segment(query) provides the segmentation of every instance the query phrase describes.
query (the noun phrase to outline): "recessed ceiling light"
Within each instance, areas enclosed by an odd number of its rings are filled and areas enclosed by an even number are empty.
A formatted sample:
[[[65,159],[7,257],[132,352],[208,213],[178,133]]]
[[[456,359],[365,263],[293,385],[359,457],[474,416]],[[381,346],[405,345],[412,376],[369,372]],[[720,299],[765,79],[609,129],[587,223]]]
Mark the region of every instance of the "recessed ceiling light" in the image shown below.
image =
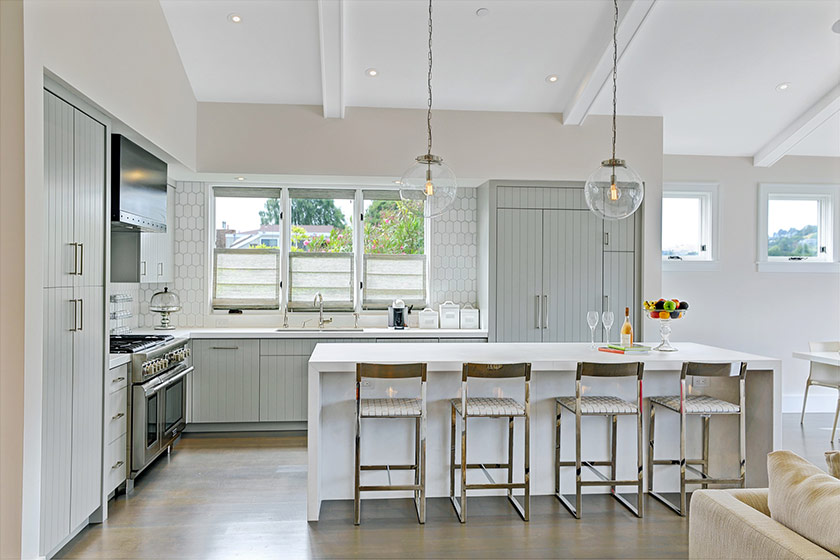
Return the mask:
[[[832,26],[832,31],[836,33],[840,34],[840,19],[838,19]]]
[[[559,79],[557,75],[551,74],[545,78],[545,81],[549,83],[554,83],[558,82]]]
[[[788,82],[784,82],[777,85],[776,88],[777,91],[784,91],[788,90],[791,86],[792,85]]]
[[[242,21],[242,17],[237,14],[233,13],[228,15],[228,20],[233,23],[241,23]]]
[[[374,77],[378,76],[378,71],[374,68],[369,68],[365,70],[365,74],[369,77]]]
[[[477,9],[475,13],[477,17],[483,17],[488,16],[490,12],[488,8],[483,7],[478,9]]]
[[[244,181],[245,179],[245,177],[242,177],[240,176],[235,178],[237,179],[235,180],[240,181]]]

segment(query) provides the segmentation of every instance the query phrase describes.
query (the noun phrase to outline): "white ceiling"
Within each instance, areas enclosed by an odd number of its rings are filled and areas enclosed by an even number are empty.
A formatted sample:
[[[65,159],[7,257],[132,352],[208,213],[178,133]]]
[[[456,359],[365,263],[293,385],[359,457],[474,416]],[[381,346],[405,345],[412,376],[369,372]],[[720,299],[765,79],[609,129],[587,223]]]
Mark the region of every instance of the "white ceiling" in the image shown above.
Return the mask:
[[[665,153],[751,156],[840,82],[840,34],[831,32],[831,24],[840,18],[840,0],[658,0],[623,56],[619,68],[619,114],[663,116]],[[436,0],[434,6],[434,104],[439,109],[562,112],[611,40],[612,4],[609,0]],[[160,0],[198,101],[322,104],[321,61],[317,0]],[[344,0],[344,101],[347,106],[422,108],[426,106],[426,0]],[[794,147],[791,154],[840,156],[840,117],[835,116]],[[610,88],[603,89],[591,107],[594,115],[610,112]],[[231,24],[226,17],[233,12],[243,16],[242,24]],[[793,85],[781,93],[774,87],[784,81]],[[489,16],[476,17],[477,8],[489,8]],[[545,83],[549,73],[560,77],[556,84]],[[377,68],[379,76],[368,78],[366,68]]]

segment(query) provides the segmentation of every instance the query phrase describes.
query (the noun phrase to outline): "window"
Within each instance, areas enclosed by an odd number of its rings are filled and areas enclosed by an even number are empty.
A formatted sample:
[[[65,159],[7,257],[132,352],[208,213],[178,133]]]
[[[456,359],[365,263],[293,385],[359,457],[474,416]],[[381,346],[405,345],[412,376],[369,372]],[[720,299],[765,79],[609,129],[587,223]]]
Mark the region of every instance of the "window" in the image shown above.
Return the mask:
[[[378,191],[364,190],[363,195],[364,228],[363,235],[364,248],[363,261],[362,304],[365,309],[385,308],[396,299],[403,299],[407,305],[424,306],[427,301],[426,278],[427,262],[425,252],[424,218],[409,211],[405,202],[400,199],[398,191]]]
[[[354,259],[353,210],[355,190],[289,189],[290,204],[289,273],[288,304],[290,309],[313,309],[315,296],[320,293],[323,298],[324,308],[334,310],[352,310],[354,306]]]
[[[671,262],[694,261],[712,261],[716,259],[717,209],[717,185],[709,184],[666,184],[663,191],[662,212],[662,257],[664,261]]]
[[[279,309],[281,288],[280,277],[280,244],[281,232],[280,223],[281,189],[214,187],[215,215],[213,262],[213,287],[212,308],[217,309]]]
[[[838,207],[837,202],[838,186],[792,185],[774,185],[762,184],[759,190],[759,263],[774,263],[785,266],[794,263],[830,263],[836,261],[835,248],[836,227]]]

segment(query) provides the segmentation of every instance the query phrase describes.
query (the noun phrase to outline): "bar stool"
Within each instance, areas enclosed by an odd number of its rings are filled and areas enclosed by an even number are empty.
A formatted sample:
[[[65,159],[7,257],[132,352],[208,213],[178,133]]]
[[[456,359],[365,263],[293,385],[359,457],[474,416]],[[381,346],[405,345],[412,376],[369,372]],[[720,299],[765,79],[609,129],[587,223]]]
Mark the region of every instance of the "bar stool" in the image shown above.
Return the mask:
[[[425,523],[425,509],[426,495],[425,491],[426,439],[426,395],[427,365],[423,363],[390,365],[361,363],[356,365],[355,428],[354,524],[360,525],[360,493],[364,491],[399,491],[410,490],[414,492],[414,498],[419,524]],[[410,465],[362,465],[360,456],[361,418],[415,418],[415,446],[414,463]],[[378,378],[397,379],[420,378],[420,398],[379,398],[361,399],[361,382],[363,378]],[[389,485],[360,485],[360,472],[374,470],[384,470],[388,472]],[[390,483],[391,470],[414,470],[414,484],[395,485]]]
[[[507,489],[507,497],[524,521],[529,521],[530,491],[529,453],[530,445],[530,384],[531,364],[525,363],[496,365],[465,363],[462,370],[461,399],[451,399],[450,480],[450,499],[461,523],[465,523],[467,510],[466,491],[472,489]],[[473,464],[467,463],[467,419],[473,417],[508,418],[508,463],[487,464],[479,463]],[[524,404],[510,398],[487,398],[481,397],[467,398],[467,380],[471,378],[509,378],[524,377],[525,384]],[[524,483],[513,483],[513,458],[514,418],[524,416]],[[481,484],[467,484],[467,469],[481,469],[490,483]],[[455,443],[456,439],[456,416],[461,416],[461,452],[460,463],[456,463]],[[487,469],[508,469],[508,479],[506,483],[496,483]],[[460,504],[455,495],[455,469],[460,469],[461,480],[460,489]],[[524,504],[520,504],[513,496],[513,489],[524,489]]]
[[[682,366],[680,380],[680,395],[654,397],[650,398],[648,473],[648,491],[650,495],[667,506],[681,516],[686,515],[686,484],[701,484],[703,489],[708,488],[708,484],[737,484],[744,488],[746,467],[745,454],[745,378],[747,363],[740,363],[739,374],[739,405],[706,395],[686,395],[686,376],[717,377],[731,377],[732,363],[709,363],[685,362]],[[740,477],[731,479],[709,477],[710,419],[712,415],[732,415],[737,413],[740,422],[739,437]],[[654,452],[655,428],[655,405],[680,414],[680,459],[655,459]],[[654,492],[654,465],[680,465],[680,503],[678,507],[659,493]],[[686,459],[686,415],[700,415],[703,420],[702,459]],[[686,468],[697,474],[701,478],[686,478]],[[691,465],[701,465],[701,471]]]
[[[639,362],[633,363],[578,363],[576,373],[575,397],[560,397],[556,399],[555,491],[555,495],[561,502],[578,520],[581,516],[581,502],[582,486],[610,486],[611,495],[640,518],[643,517],[643,469],[642,446],[642,383],[644,364]],[[581,417],[594,415],[608,416],[611,435],[611,452],[609,461],[584,461],[581,457]],[[621,415],[635,415],[637,427],[637,479],[616,480],[617,417]],[[637,377],[637,397],[635,403],[611,396],[582,396],[581,381],[583,377]],[[575,461],[561,461],[561,420],[563,407],[575,414],[576,430],[576,454]],[[574,507],[561,492],[560,468],[574,466],[576,470],[576,501]],[[627,500],[616,492],[616,486],[637,485],[637,506],[633,507]],[[582,466],[589,468],[600,480],[582,480]],[[595,468],[599,466],[610,466],[610,478]]]

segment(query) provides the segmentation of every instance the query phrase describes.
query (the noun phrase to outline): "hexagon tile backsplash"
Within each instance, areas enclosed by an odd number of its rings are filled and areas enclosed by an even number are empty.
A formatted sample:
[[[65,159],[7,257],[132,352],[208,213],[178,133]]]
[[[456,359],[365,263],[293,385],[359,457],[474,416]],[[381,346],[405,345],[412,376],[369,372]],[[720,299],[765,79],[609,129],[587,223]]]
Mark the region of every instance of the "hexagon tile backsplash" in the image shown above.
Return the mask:
[[[462,304],[477,304],[477,194],[475,189],[461,189],[452,209],[443,216],[434,219],[431,229],[430,251],[431,261],[431,300],[434,307],[447,300]],[[177,327],[204,327],[208,294],[207,245],[209,238],[206,229],[206,190],[210,186],[201,182],[177,182],[175,198],[175,281],[169,287],[181,297],[182,311],[171,315],[172,324]],[[111,293],[130,293],[134,299],[133,304],[126,304],[136,316],[124,322],[128,327],[151,328],[160,321],[159,315],[148,310],[148,302],[154,293],[162,289],[163,284],[154,283],[153,284],[111,284]]]

